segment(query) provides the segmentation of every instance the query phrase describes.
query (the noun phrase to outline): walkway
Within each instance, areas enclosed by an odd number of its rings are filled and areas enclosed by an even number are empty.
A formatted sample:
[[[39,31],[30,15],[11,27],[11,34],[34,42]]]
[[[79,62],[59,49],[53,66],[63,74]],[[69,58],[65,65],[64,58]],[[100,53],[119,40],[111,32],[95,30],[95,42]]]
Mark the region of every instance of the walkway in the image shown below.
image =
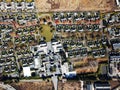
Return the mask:
[[[54,75],[52,78],[52,81],[54,86],[54,90],[58,90],[58,81],[57,76]]]

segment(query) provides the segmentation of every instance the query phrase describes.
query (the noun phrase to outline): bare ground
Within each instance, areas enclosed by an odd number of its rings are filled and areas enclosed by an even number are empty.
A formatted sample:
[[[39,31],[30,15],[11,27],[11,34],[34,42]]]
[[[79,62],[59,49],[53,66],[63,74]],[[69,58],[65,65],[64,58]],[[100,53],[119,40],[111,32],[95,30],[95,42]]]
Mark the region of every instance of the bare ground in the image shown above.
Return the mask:
[[[45,82],[21,82],[17,84],[16,83],[12,84],[13,87],[17,89],[15,90],[53,90],[53,86],[51,82],[47,82],[43,81]],[[81,86],[80,82],[72,81],[68,81],[64,83],[60,82],[58,84],[58,90],[80,90],[80,86]]]
[[[115,0],[35,0],[36,6],[39,12],[43,12],[54,11],[85,11],[98,10],[109,11],[114,9],[115,7]]]

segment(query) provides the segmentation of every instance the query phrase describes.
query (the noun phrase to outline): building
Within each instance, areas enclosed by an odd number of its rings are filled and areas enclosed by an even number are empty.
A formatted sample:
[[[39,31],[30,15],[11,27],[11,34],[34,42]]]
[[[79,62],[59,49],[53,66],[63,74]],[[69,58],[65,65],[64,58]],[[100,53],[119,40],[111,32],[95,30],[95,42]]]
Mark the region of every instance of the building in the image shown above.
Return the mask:
[[[94,90],[93,83],[91,83],[89,84],[86,85],[86,90]]]
[[[31,75],[30,67],[28,65],[27,67],[23,67],[23,71],[24,77],[30,77]]]
[[[4,3],[6,11],[7,10],[15,10],[14,3],[15,2],[11,2],[9,3]]]
[[[4,10],[5,9],[4,4],[4,2],[0,2],[0,10]]]
[[[115,50],[120,50],[120,43],[117,43],[113,44],[114,51]]]
[[[44,43],[36,46],[31,47],[31,51],[34,53],[45,54],[47,54],[48,50],[47,49],[47,45],[48,44]]]
[[[116,0],[117,7],[118,5],[120,8],[120,0]]]
[[[120,48],[120,39],[118,38],[113,38],[115,39],[111,39],[110,42],[114,50],[119,50]]]
[[[17,3],[16,1],[15,6],[17,10],[24,10],[25,8],[25,2],[21,2]]]
[[[61,67],[62,73],[63,75],[69,72],[69,68],[68,63],[64,63]]]
[[[35,57],[34,56],[34,61],[35,67],[33,68],[38,69],[40,68],[40,60],[39,56]]]
[[[110,56],[109,59],[109,75],[112,77],[120,77],[120,55],[113,55],[115,56]]]
[[[111,90],[111,87],[109,83],[107,82],[95,82],[94,85],[94,90]]]
[[[61,43],[57,41],[53,41],[55,42],[51,42],[52,44],[52,46],[54,53],[60,52],[58,51],[63,50],[63,47]]]
[[[65,75],[66,78],[72,78],[76,77],[77,74],[76,71],[71,71],[73,72],[67,72]]]
[[[114,89],[115,90],[120,90],[120,86],[119,86]]]
[[[35,6],[34,2],[31,2],[27,3],[27,1],[25,5],[27,9],[32,10],[36,7]]]

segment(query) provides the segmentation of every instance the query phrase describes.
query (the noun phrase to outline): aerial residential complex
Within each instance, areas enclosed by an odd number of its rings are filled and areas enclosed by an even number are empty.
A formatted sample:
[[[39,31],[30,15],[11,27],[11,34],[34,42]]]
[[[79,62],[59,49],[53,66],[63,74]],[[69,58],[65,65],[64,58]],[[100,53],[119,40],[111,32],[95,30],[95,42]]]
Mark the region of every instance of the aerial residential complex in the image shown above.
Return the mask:
[[[103,12],[98,10],[94,11],[66,11],[44,12],[38,12],[34,0],[0,0],[0,70],[1,78],[4,78],[6,76],[12,78],[16,78],[22,80],[35,79],[48,80],[52,80],[54,85],[54,89],[57,90],[58,86],[58,81],[71,80],[79,80],[81,85],[81,90],[111,90],[111,86],[109,80],[113,80],[120,81],[120,11]],[[116,0],[118,7],[119,5],[119,0]],[[0,80],[4,81],[3,79]],[[90,81],[95,80],[92,82]],[[116,90],[118,89],[113,89]]]

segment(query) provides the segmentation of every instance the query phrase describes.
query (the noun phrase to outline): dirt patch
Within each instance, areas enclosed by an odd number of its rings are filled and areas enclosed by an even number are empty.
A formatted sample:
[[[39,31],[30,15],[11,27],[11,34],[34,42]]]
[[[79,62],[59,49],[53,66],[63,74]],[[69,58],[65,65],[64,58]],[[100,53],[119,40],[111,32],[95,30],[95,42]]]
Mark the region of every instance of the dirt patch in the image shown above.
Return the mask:
[[[73,81],[69,81],[65,83],[63,83],[59,82],[58,85],[58,90],[81,90],[80,86],[81,88],[81,83],[79,82]]]
[[[22,82],[15,84],[17,83],[12,84],[13,87],[17,89],[15,90],[53,90],[53,86],[52,82],[48,82],[42,81],[44,82]],[[68,81],[64,83],[61,82],[61,80],[58,84],[58,90],[70,90],[68,89],[73,90],[82,90],[80,89],[81,85],[80,82],[72,81]]]
[[[113,0],[35,0],[35,3],[38,10],[40,12],[56,11],[85,11],[98,10],[109,11],[116,7],[115,5],[115,1]]]
[[[17,84],[15,83],[11,85],[17,90],[52,90],[52,83],[40,82],[22,82],[18,83]]]

